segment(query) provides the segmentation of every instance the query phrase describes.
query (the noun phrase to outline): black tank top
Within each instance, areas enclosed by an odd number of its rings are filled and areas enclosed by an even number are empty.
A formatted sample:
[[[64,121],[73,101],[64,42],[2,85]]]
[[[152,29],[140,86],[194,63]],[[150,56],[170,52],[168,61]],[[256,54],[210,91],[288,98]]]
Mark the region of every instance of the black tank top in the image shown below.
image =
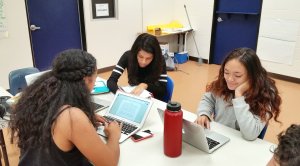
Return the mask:
[[[50,148],[39,147],[35,148],[30,147],[27,149],[21,150],[21,154],[19,164],[19,166],[93,166],[77,148],[76,146],[71,150],[67,152],[62,151],[55,143],[52,137],[51,138]],[[68,106],[66,107],[60,111],[60,113],[67,109],[71,107],[72,106]]]
[[[75,146],[70,152],[65,152],[58,148],[56,144],[54,142],[52,138],[51,140],[51,144],[49,148],[44,148],[40,147],[35,149],[31,148],[30,148],[26,150],[22,153],[20,157],[19,166],[92,166],[92,165],[82,154]]]

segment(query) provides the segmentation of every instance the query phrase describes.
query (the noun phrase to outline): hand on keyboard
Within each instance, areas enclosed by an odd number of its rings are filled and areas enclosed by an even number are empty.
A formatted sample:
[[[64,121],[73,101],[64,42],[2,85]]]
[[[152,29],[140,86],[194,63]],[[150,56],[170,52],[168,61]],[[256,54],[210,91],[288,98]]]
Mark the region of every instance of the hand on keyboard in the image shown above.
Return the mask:
[[[112,121],[109,123],[103,123],[105,124],[104,129],[105,134],[108,138],[109,139],[115,139],[119,140],[120,139],[121,131],[122,123],[120,126],[116,121]]]
[[[122,129],[121,132],[127,135],[133,131],[137,129],[137,127],[131,124],[124,122],[122,122],[117,119],[111,118],[113,117],[104,116],[104,119],[105,117],[107,121],[116,121],[120,124],[122,125]]]

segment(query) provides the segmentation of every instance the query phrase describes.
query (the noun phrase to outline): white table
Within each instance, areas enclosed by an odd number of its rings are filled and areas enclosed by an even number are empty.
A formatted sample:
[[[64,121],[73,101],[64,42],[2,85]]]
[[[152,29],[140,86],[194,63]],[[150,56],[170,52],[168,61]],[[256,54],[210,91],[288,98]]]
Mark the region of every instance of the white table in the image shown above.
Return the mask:
[[[120,145],[121,151],[119,165],[122,166],[169,166],[190,166],[194,165],[215,166],[227,165],[260,166],[265,166],[272,156],[273,155],[270,150],[274,144],[257,138],[255,141],[248,141],[242,138],[240,132],[215,122],[211,122],[211,129],[220,133],[230,138],[229,142],[211,154],[206,153],[183,142],[182,147],[182,155],[176,158],[170,158],[164,155],[163,148],[163,125],[160,119],[157,109],[158,107],[163,109],[166,107],[166,103],[160,101],[153,98],[154,103],[149,114],[142,130],[150,129],[154,135],[153,137],[136,143],[131,140],[132,139],[127,140]],[[114,95],[110,93],[109,94],[95,95],[94,98],[98,99],[113,100]],[[183,110],[185,119],[186,118],[194,122],[196,115],[187,111]]]

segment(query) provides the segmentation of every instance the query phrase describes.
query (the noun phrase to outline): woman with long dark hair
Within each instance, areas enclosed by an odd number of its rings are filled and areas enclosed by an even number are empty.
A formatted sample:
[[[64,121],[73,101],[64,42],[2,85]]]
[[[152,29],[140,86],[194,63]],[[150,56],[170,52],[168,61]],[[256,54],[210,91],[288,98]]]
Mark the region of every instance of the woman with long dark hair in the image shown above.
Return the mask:
[[[217,79],[207,86],[207,91],[200,102],[198,109],[198,117],[196,120],[197,123],[209,129],[209,122],[214,119],[215,121],[240,131],[245,139],[250,140],[256,139],[262,130],[271,118],[278,122],[277,118],[278,118],[280,111],[281,98],[278,93],[278,89],[275,85],[275,81],[268,76],[267,71],[263,68],[257,55],[251,48],[239,48],[230,52],[223,62],[219,71],[219,75]]]
[[[147,90],[153,94],[154,98],[161,100],[166,92],[166,85],[167,81],[166,66],[159,43],[156,37],[147,33],[143,33],[138,36],[132,46],[131,50],[125,52],[121,57],[119,61],[113,70],[113,71],[107,82],[109,88],[114,94],[119,88],[117,82],[120,77],[127,68],[128,76],[128,83],[132,86],[136,86],[131,93],[138,95],[142,93],[143,90]]]
[[[42,75],[32,84],[23,91],[19,99],[11,116],[11,120],[9,124],[11,128],[11,142],[17,142],[21,152],[19,165],[29,165],[33,166],[38,165],[79,165],[117,165],[119,157],[119,150],[120,126],[115,122],[107,124],[103,118],[94,114],[94,109],[91,103],[90,93],[93,88],[97,75],[96,59],[90,54],[84,51],[75,49],[60,52],[55,59],[52,66],[52,70]],[[108,136],[107,144],[104,143],[96,132],[96,128],[100,123],[106,127],[105,131]]]

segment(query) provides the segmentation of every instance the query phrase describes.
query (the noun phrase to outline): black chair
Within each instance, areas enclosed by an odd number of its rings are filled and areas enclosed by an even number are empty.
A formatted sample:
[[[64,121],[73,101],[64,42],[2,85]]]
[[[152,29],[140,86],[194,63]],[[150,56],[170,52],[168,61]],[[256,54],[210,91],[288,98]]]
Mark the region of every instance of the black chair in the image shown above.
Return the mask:
[[[9,92],[13,95],[15,95],[23,90],[27,85],[25,78],[25,76],[31,74],[39,72],[39,69],[32,67],[26,67],[28,68],[23,68],[11,71],[9,74],[9,85],[10,89]]]

